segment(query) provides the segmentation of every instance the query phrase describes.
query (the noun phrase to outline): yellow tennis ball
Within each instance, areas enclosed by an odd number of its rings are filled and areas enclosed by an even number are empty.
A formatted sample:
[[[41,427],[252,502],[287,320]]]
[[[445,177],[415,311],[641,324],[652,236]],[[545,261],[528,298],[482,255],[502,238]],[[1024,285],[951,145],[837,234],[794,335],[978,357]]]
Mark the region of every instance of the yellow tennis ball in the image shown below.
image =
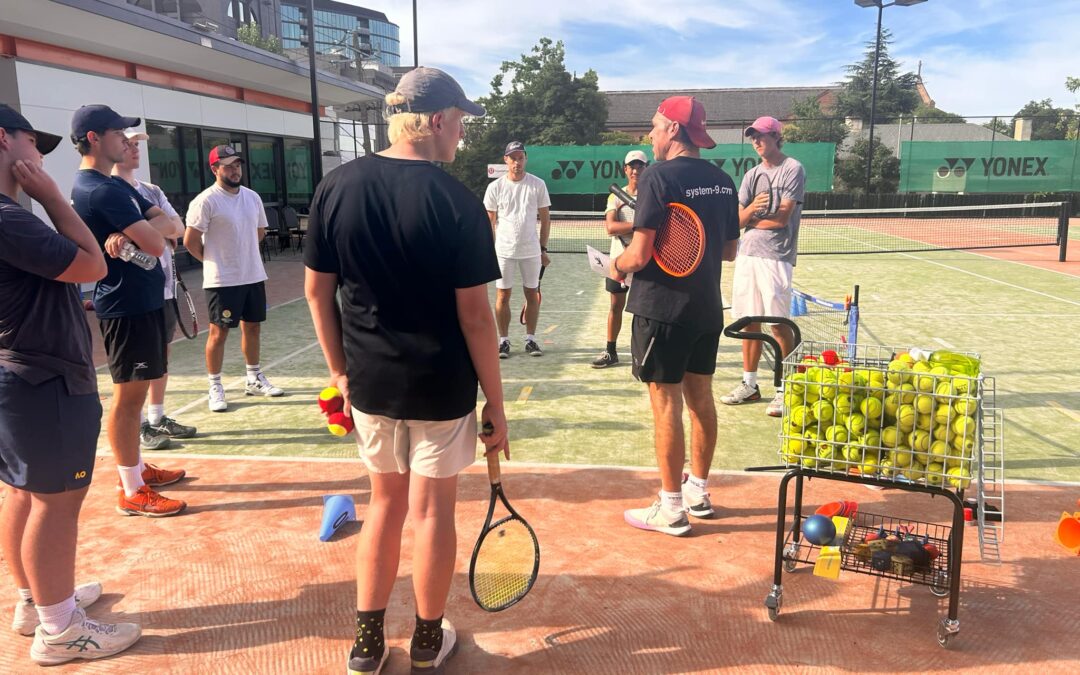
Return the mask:
[[[965,489],[970,485],[970,476],[965,470],[960,467],[956,467],[947,469],[948,484],[954,488]]]
[[[954,449],[961,452],[962,455],[966,457],[970,457],[974,448],[974,438],[969,436],[963,436],[957,435],[952,439],[951,444]]]
[[[848,416],[846,423],[847,428],[852,435],[860,435],[866,430],[866,419],[863,415],[855,413]]]
[[[895,419],[897,411],[900,405],[900,398],[898,393],[890,393],[885,398],[883,402],[884,413],[890,418]]]
[[[791,425],[799,427],[807,427],[813,420],[813,414],[810,408],[804,405],[799,405],[792,408],[790,413]]]
[[[974,380],[964,377],[954,377],[952,380],[952,384],[957,396],[965,396],[974,393],[977,387]]]
[[[939,404],[950,405],[955,394],[955,390],[951,381],[944,381],[938,383],[935,388],[934,393],[936,399]]]
[[[918,452],[925,452],[929,451],[931,440],[931,436],[929,432],[921,429],[916,429],[910,433],[908,437],[911,447]]]
[[[935,400],[933,396],[925,394],[921,394],[916,396],[913,404],[917,412],[921,414],[927,414],[933,412]]]
[[[953,439],[954,435],[950,427],[946,425],[939,425],[933,428],[932,433],[933,438],[937,440],[949,442]]]
[[[905,473],[910,480],[917,481],[924,479],[926,475],[926,467],[922,464],[914,461]]]
[[[947,455],[949,454],[950,446],[946,441],[936,440],[929,445],[929,452],[932,458],[932,461],[942,462]]]
[[[880,461],[879,466],[879,473],[884,477],[892,477],[895,471],[894,465],[892,459],[887,458]]]
[[[860,410],[867,419],[874,419],[881,416],[883,409],[883,405],[881,401],[876,398],[866,398],[860,405]]]
[[[881,432],[874,430],[868,430],[861,437],[860,441],[863,445],[877,448],[882,446]]]
[[[901,404],[907,404],[909,405],[914,403],[916,389],[914,385],[910,383],[905,383],[900,386],[900,398]]]
[[[968,437],[973,436],[976,430],[976,424],[974,418],[964,415],[955,419],[952,424],[952,431],[959,436]]]
[[[915,428],[929,431],[933,425],[933,416],[930,414],[917,414]]]
[[[891,385],[898,386],[911,380],[912,376],[909,364],[905,361],[898,359],[889,363],[886,375],[886,379]]]
[[[798,437],[790,437],[785,440],[783,457],[786,462],[793,463],[801,461],[801,457],[807,446],[806,440]]]
[[[854,463],[861,464],[864,456],[864,449],[858,444],[851,443],[843,447],[844,456],[847,461]]]
[[[849,432],[845,427],[838,425],[832,425],[827,428],[825,432],[825,440],[838,443],[846,443],[849,439]]]
[[[910,466],[913,460],[913,454],[908,446],[898,446],[892,451],[891,456],[894,466],[898,468],[906,468]]]
[[[806,377],[805,373],[795,373],[785,380],[786,385],[784,390],[801,396],[805,391],[805,387]]]
[[[935,424],[942,425],[947,425],[951,422],[952,416],[952,408],[947,404],[940,404],[936,406],[933,415]]]
[[[914,428],[916,420],[916,413],[914,407],[910,405],[902,405],[898,408],[897,415],[897,425],[902,431],[908,432]]]
[[[852,397],[848,394],[840,394],[833,400],[833,406],[836,412],[840,414],[850,414],[852,410]]]
[[[917,391],[924,392],[924,393],[934,391],[935,379],[932,375],[925,374],[915,375],[913,382]]]
[[[833,419],[834,413],[834,406],[827,400],[819,400],[813,404],[811,408],[815,418],[823,422],[830,421]]]
[[[939,486],[943,483],[945,468],[942,463],[934,462],[926,465],[926,478],[928,483],[935,486]]]
[[[882,445],[886,447],[894,447],[898,444],[899,436],[898,431],[896,427],[887,427],[881,430],[880,439]]]
[[[969,397],[957,399],[953,405],[954,410],[960,415],[967,416],[972,416],[976,413],[978,405],[977,399]]]

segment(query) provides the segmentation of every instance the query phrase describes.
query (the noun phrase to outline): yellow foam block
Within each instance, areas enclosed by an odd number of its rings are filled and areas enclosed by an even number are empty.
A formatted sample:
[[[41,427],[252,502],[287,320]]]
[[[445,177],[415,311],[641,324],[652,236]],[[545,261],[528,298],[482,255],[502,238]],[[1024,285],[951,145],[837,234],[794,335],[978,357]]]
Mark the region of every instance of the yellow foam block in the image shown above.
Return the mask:
[[[814,567],[814,575],[832,579],[838,579],[841,571],[841,562],[840,547],[836,546],[824,546],[821,549]]]

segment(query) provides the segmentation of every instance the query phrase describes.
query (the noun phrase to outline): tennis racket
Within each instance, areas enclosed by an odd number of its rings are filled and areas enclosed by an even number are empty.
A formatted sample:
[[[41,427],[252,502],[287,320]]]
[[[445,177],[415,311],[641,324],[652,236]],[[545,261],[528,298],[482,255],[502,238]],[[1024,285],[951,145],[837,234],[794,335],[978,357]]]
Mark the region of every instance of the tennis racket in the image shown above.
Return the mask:
[[[198,334],[197,316],[194,303],[180,274],[176,267],[176,263],[174,259],[172,268],[173,272],[175,302],[173,306],[181,332],[188,339],[195,339]],[[181,297],[185,306],[181,309]]]
[[[693,273],[701,263],[705,252],[706,238],[703,224],[695,212],[686,205],[675,202],[667,203],[665,218],[657,230],[653,248],[653,257],[659,267],[668,275],[678,278],[686,277]],[[616,184],[611,184],[609,190],[632,208],[636,208],[636,199],[628,194]]]
[[[542,302],[542,294],[540,288],[540,281],[542,281],[544,274],[546,270],[546,266],[542,266],[538,277],[537,296],[537,306],[539,307]],[[522,307],[519,319],[520,325],[526,325],[526,319],[527,301]]]
[[[540,551],[535,532],[508,502],[502,487],[498,452],[487,453],[488,472],[491,485],[491,496],[484,525],[473,551],[469,571],[470,590],[479,608],[489,612],[503,611],[522,600],[532,588],[538,576]],[[508,514],[493,522],[495,507],[500,500]],[[490,424],[484,424],[484,432],[490,433]]]
[[[773,186],[771,180],[766,172],[760,170],[756,172],[751,192],[755,197],[760,194],[765,194],[769,197],[765,208],[755,214],[760,218],[764,218],[775,214],[780,206],[774,198]]]

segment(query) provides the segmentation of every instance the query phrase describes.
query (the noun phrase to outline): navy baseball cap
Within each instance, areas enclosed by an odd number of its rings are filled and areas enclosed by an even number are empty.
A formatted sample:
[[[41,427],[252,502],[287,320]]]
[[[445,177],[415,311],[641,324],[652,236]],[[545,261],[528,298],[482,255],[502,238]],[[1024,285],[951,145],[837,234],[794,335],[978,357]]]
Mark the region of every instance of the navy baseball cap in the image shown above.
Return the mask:
[[[483,116],[486,112],[483,107],[469,100],[459,83],[447,73],[439,69],[427,67],[417,67],[402,76],[394,92],[401,95],[407,100],[399,105],[388,106],[387,111],[389,115],[407,112],[417,113],[428,112],[432,113],[452,107],[458,108],[470,115]]]
[[[134,117],[123,117],[106,105],[95,104],[83,106],[75,111],[72,120],[71,141],[75,143],[86,138],[87,134],[92,131],[98,133],[116,129],[120,130],[141,126],[142,118]]]
[[[521,152],[527,154],[525,147],[523,143],[519,141],[512,141],[508,143],[504,150],[504,156],[508,156],[515,152]]]
[[[36,130],[25,117],[11,107],[5,104],[0,104],[0,127],[11,130],[19,130],[34,133],[36,138],[35,143],[37,149],[42,155],[46,155],[55,149],[61,140],[60,136]]]

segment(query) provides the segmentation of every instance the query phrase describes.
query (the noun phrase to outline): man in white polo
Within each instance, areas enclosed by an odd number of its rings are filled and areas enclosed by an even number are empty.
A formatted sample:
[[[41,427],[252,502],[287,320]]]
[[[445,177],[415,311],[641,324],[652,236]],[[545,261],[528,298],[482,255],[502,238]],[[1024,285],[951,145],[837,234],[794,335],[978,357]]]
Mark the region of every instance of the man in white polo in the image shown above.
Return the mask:
[[[527,155],[524,144],[519,141],[512,141],[505,147],[504,160],[508,168],[507,174],[490,183],[483,200],[495,235],[495,247],[502,277],[496,281],[496,319],[499,336],[499,357],[504,359],[510,356],[509,326],[511,315],[509,304],[516,273],[520,274],[526,303],[525,314],[526,332],[524,345],[526,354],[540,357],[544,353],[534,337],[539,315],[539,282],[541,269],[550,263],[546,248],[550,230],[550,198],[544,180],[526,172]],[[538,219],[540,223],[539,233],[537,227]]]

